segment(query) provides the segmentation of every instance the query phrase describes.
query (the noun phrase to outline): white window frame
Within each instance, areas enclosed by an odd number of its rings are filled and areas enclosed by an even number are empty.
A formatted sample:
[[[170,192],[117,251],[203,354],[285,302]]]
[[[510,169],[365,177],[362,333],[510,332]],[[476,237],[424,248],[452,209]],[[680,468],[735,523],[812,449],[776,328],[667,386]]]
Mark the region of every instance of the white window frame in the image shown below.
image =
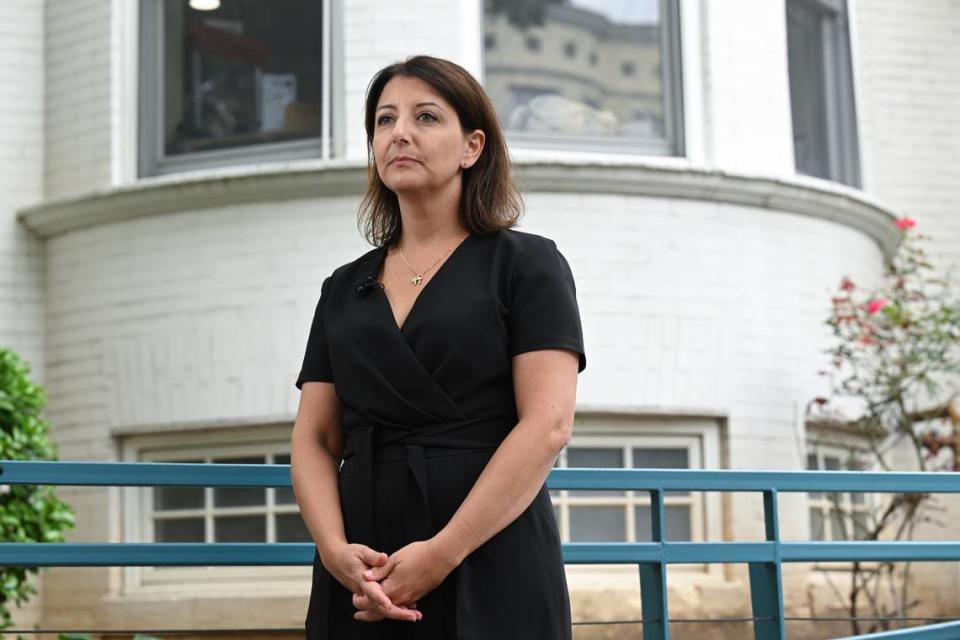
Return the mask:
[[[567,447],[581,446],[675,448],[688,447],[688,462],[691,468],[701,467],[711,469],[721,468],[721,419],[716,417],[700,417],[606,412],[601,410],[578,413],[575,419],[573,434]],[[691,504],[691,541],[718,541],[723,539],[722,496],[721,492],[691,492],[690,496],[665,496],[667,504],[683,499]],[[638,588],[638,571],[636,565],[566,565],[569,589],[608,588],[630,590]],[[720,564],[684,564],[671,566],[671,572],[681,581],[702,579],[706,575],[720,581],[725,579],[724,566]],[[568,538],[569,513],[563,506],[565,501],[576,500],[578,505],[583,500],[599,503],[623,504],[624,498],[612,496],[591,498],[586,496],[571,498],[562,490],[566,497],[552,498],[555,506],[561,506],[561,519],[558,523],[563,541]],[[633,491],[635,504],[649,503],[649,493]],[[626,523],[633,537],[634,518],[629,517]]]
[[[311,567],[256,566],[247,567],[116,567],[119,595],[125,599],[249,595],[252,589],[262,595],[281,594],[302,595],[309,592]],[[721,468],[720,444],[722,419],[714,417],[698,417],[637,415],[621,412],[594,411],[577,415],[571,444],[575,446],[618,441],[625,446],[676,446],[679,441],[692,448],[689,460],[692,466],[697,459],[704,468]],[[201,430],[180,430],[124,435],[119,444],[121,461],[197,456],[202,451],[220,457],[264,452],[285,453],[289,451],[290,424],[256,425],[237,427],[217,427]],[[147,487],[123,487],[115,489],[122,520],[118,527],[123,542],[141,542],[152,540],[153,525],[149,515],[152,496]],[[566,565],[569,588],[621,588],[627,590],[638,588],[638,574],[636,565]],[[694,492],[688,498],[693,506],[691,510],[691,533],[694,540],[723,540],[720,492]],[[725,579],[723,565],[678,565],[671,568],[680,580]]]
[[[148,177],[195,170],[306,158],[318,158],[325,160],[344,155],[344,110],[342,0],[321,0],[323,45],[321,65],[321,133],[319,137],[184,154],[168,157],[164,155],[162,130],[163,80],[163,0],[113,0],[136,6],[119,12],[122,31],[118,39],[126,55],[119,56],[134,61],[117,70],[124,85],[120,92],[126,99],[122,104],[129,105],[118,114],[125,122],[133,121],[132,125],[117,127],[131,141],[121,150],[123,166],[113,172],[117,182],[129,182]],[[340,135],[335,135],[334,122],[340,127]],[[137,38],[128,38],[128,31],[137,34]]]
[[[130,596],[176,595],[180,596],[249,595],[253,590],[262,595],[290,594],[299,596],[309,591],[311,566],[188,566],[184,567],[120,567],[122,578],[120,594]],[[236,457],[255,455],[289,454],[290,425],[258,425],[234,429],[224,427],[200,431],[174,431],[125,437],[121,442],[122,461],[151,461],[158,460]],[[153,542],[153,487],[122,487],[121,492],[124,542]],[[212,498],[205,500],[205,534],[209,541],[212,514],[277,513],[299,512],[296,504],[275,505],[275,488],[268,488],[264,506],[210,508]],[[274,518],[268,518],[267,530],[268,540],[275,539]]]
[[[808,538],[812,541],[853,541],[863,539],[856,537],[854,529],[849,530],[853,537],[836,540],[833,535],[832,514],[836,505],[842,513],[847,514],[859,513],[864,514],[868,527],[875,503],[870,493],[862,493],[863,500],[859,504],[853,501],[854,492],[813,492],[807,494],[807,519],[809,530]],[[832,457],[839,459],[841,465],[846,465],[852,455],[866,454],[867,448],[863,443],[843,442],[820,435],[808,439],[806,457],[815,456],[818,471],[826,471],[825,458]],[[814,537],[813,523],[810,512],[815,509],[820,512],[823,537]],[[843,526],[853,527],[852,519]],[[831,494],[837,496],[836,503],[830,498]],[[841,470],[852,470],[845,466]],[[806,466],[809,470],[809,460]]]
[[[697,143],[692,149],[688,143],[691,136],[702,136],[701,86],[691,80],[701,78],[699,63],[699,42],[689,42],[699,38],[699,0],[659,0],[661,59],[666,61],[661,87],[669,108],[664,108],[665,137],[664,141],[636,140],[624,141],[600,139],[595,142],[586,142],[582,137],[542,136],[505,130],[512,157],[534,159],[545,153],[556,159],[558,153],[579,158],[592,156],[655,159],[669,165],[689,166],[691,160],[698,164],[703,162],[703,145]],[[483,0],[476,0],[479,19],[479,66],[477,76],[485,84],[486,66],[483,47],[485,21]]]
[[[687,451],[689,469],[703,468],[701,457],[701,439],[693,435],[585,435],[578,437],[573,437],[561,453],[558,462],[559,468],[566,468],[568,453],[571,448],[591,448],[620,449],[624,460],[632,460],[632,448],[669,449],[681,449]],[[618,506],[624,508],[625,528],[625,542],[638,542],[635,527],[635,507],[650,507],[649,491],[624,490],[624,496],[601,496],[581,495],[571,496],[568,489],[557,490],[558,495],[553,498],[554,504],[560,511],[559,524],[562,542],[570,542],[570,507]],[[702,492],[690,492],[687,496],[667,493],[664,497],[665,506],[687,506],[690,512],[691,541],[703,540],[703,517]]]

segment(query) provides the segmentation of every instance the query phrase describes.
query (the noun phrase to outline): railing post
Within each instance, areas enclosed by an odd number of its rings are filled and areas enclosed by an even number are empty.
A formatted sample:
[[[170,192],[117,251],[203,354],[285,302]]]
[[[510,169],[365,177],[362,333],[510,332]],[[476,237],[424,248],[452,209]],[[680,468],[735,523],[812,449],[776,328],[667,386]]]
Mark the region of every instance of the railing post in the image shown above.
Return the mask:
[[[766,540],[774,544],[774,558],[772,562],[749,562],[749,571],[755,640],[785,640],[786,636],[783,606],[782,573],[778,509],[778,495],[776,490],[763,491]]]
[[[639,564],[640,582],[644,640],[669,640],[668,610],[666,566],[665,558],[661,552],[659,562],[644,562]],[[652,542],[659,543],[664,542],[664,527],[665,521],[664,494],[663,490],[650,490],[651,528]]]

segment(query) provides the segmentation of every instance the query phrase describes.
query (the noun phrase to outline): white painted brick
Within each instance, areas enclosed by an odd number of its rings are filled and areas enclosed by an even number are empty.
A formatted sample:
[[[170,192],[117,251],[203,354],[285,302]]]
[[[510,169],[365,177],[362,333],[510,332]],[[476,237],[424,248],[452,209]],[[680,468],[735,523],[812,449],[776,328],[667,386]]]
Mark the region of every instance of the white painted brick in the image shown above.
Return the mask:
[[[142,219],[77,231],[41,243],[12,222],[14,209],[26,204],[110,186],[112,94],[120,81],[112,76],[111,0],[76,0],[69,3],[8,0],[0,4],[0,69],[8,81],[0,91],[0,214],[9,223],[0,229],[0,339],[26,353],[50,392],[49,418],[64,459],[104,460],[116,455],[109,429],[161,422],[180,423],[293,414],[298,396],[293,387],[320,283],[330,271],[369,248],[354,233],[355,198],[232,207]],[[586,405],[697,407],[727,415],[726,461],[735,468],[803,468],[793,429],[793,405],[824,392],[816,370],[823,367],[829,298],[844,273],[860,283],[877,282],[882,269],[877,244],[851,228],[793,214],[712,202],[590,194],[525,194],[529,210],[520,228],[554,237],[576,276],[589,364],[577,396]],[[951,0],[852,0],[866,192],[876,200],[916,219],[937,238],[937,257],[960,265],[960,219],[957,215],[958,153],[958,8]],[[793,166],[783,0],[713,0],[701,4],[706,163],[721,170],[791,178]],[[419,52],[464,60],[459,24],[473,2],[422,2],[416,10],[375,0],[345,1],[344,67],[347,156],[366,157],[362,113],[365,87],[378,68]],[[60,620],[94,626],[108,609],[131,621],[162,620],[184,602],[100,607],[114,595],[106,569],[59,569],[48,572],[44,590],[47,627]],[[104,540],[118,517],[102,490],[71,489],[63,494],[83,509],[74,540]],[[724,514],[735,537],[756,537],[760,512],[755,497],[736,495]],[[803,502],[784,500],[789,518],[784,533],[803,535]],[[247,611],[244,602],[223,600],[214,609],[222,618]],[[192,607],[188,618],[217,625],[217,615]],[[301,595],[284,609],[299,615],[305,604]],[[956,593],[956,572],[938,578]],[[744,39],[744,24],[757,25]]]

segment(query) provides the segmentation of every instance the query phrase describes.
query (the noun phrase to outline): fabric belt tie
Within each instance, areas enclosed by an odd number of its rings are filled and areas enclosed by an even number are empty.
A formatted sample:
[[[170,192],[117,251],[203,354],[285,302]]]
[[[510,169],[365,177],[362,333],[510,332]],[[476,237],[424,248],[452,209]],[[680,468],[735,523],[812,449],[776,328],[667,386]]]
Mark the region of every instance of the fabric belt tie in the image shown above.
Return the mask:
[[[436,533],[429,508],[426,458],[475,451],[496,449],[516,423],[513,419],[498,416],[493,418],[478,418],[419,426],[415,428],[373,424],[348,431],[344,448],[345,468],[341,470],[340,485],[344,521],[348,542],[375,545],[373,470],[374,461],[405,460],[408,468],[408,501],[405,506],[406,530],[413,540],[427,540]]]

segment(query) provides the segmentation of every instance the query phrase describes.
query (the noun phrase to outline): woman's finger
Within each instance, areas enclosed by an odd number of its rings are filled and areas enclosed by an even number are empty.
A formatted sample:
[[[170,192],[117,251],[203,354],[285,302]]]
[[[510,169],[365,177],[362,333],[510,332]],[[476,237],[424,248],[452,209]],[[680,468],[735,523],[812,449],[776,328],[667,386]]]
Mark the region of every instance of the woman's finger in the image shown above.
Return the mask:
[[[352,603],[355,608],[361,610],[376,610],[379,605],[363,594],[352,593]],[[409,609],[417,610],[417,603],[413,602],[405,608]]]
[[[363,609],[354,613],[354,618],[363,621],[374,621],[381,620],[385,617],[405,621],[417,621],[422,619],[422,613],[416,610],[401,608],[393,606],[388,607],[376,606],[376,609]]]
[[[373,622],[383,620],[386,616],[381,613],[377,611],[362,610],[355,613],[354,618],[361,621]]]
[[[360,585],[364,595],[374,603],[388,608],[394,606],[392,602],[383,590],[381,583],[377,582],[362,580]]]

